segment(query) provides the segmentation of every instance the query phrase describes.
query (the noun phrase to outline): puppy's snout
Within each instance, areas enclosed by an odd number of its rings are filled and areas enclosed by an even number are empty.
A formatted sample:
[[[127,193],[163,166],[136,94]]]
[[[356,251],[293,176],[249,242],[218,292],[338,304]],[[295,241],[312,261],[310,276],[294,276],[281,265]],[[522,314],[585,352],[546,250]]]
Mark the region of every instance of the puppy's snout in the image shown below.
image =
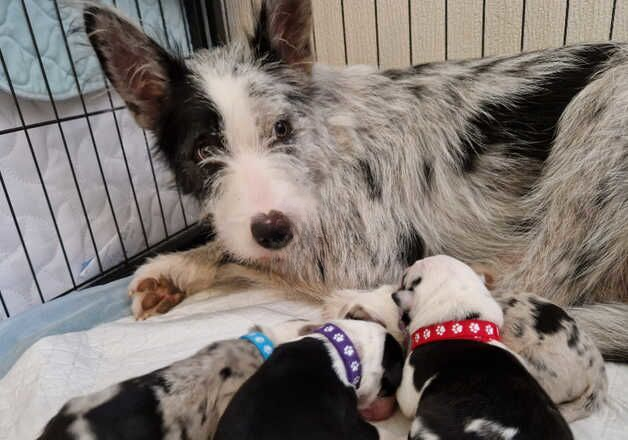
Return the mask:
[[[256,242],[261,246],[267,249],[280,249],[286,246],[292,240],[293,236],[292,225],[289,219],[281,212],[272,210],[267,214],[258,214],[254,216],[251,222],[251,233]]]

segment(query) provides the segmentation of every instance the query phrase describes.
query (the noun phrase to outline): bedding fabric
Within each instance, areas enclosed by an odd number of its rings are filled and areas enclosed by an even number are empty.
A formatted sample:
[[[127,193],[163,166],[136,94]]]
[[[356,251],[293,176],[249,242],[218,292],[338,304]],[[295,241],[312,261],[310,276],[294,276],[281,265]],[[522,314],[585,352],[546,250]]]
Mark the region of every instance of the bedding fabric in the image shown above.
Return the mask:
[[[190,355],[213,341],[240,336],[254,323],[272,323],[294,318],[319,319],[318,307],[311,304],[281,300],[263,291],[253,291],[207,299],[209,294],[193,296],[166,315],[138,323],[128,316],[86,330],[48,336],[35,343],[24,353],[0,382],[0,440],[31,439],[36,437],[47,421],[69,398],[98,390],[124,379],[143,374]],[[593,439],[626,440],[628,432],[628,366],[608,364],[611,395],[611,402],[608,408],[590,418],[572,424],[576,439]],[[384,424],[393,431],[402,434],[408,429],[408,422],[398,414]],[[119,285],[113,285],[115,294],[100,292],[110,301],[121,300]],[[105,316],[97,316],[92,309],[83,319],[84,323],[101,321]],[[57,324],[63,321],[61,312],[39,315],[42,321],[55,316]],[[66,309],[66,319],[82,319],[79,311],[72,317]],[[110,317],[115,318],[119,312],[116,305]],[[96,305],[99,297],[93,294],[92,299]]]

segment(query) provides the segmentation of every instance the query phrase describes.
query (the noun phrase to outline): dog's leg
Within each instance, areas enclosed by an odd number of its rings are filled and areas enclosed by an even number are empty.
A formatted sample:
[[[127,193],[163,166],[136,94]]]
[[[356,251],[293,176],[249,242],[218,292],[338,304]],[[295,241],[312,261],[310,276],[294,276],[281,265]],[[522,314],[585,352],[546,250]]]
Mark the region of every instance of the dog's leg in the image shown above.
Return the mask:
[[[145,319],[153,315],[165,313],[180,302],[187,296],[209,288],[214,284],[217,270],[222,254],[217,246],[213,242],[187,251],[159,255],[139,268],[129,286],[129,294],[132,298],[132,311],[136,319]]]
[[[154,315],[166,313],[188,296],[215,287],[217,291],[226,293],[252,287],[267,289],[282,298],[295,298],[318,301],[328,296],[329,291],[326,286],[309,284],[297,279],[290,279],[269,269],[256,268],[236,263],[224,261],[225,254],[215,241],[187,251],[160,255],[149,261],[137,270],[129,286],[129,294],[132,298],[132,309],[134,317],[141,320]]]
[[[562,306],[579,305],[596,302],[628,302],[628,179],[628,128],[626,110],[628,106],[628,58],[618,53],[610,63],[612,67],[589,84],[572,102],[563,115],[555,143],[536,191],[531,197],[530,212],[534,228],[527,242],[529,246],[517,269],[510,275],[506,275],[504,286],[520,291],[535,292]],[[595,340],[606,356],[628,360],[628,306],[616,304],[601,308],[584,308],[575,314],[580,323]]]

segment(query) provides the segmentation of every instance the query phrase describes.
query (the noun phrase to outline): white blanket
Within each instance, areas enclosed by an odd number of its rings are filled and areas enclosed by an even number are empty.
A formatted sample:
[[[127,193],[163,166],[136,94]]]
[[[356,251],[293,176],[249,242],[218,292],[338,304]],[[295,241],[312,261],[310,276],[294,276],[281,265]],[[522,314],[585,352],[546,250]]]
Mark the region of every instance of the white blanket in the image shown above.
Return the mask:
[[[262,291],[235,294],[208,300],[202,294],[192,297],[166,315],[141,322],[126,318],[99,326],[90,330],[47,337],[34,344],[19,360],[0,382],[0,440],[29,440],[38,435],[49,418],[53,416],[67,400],[75,396],[92,392],[124,379],[143,374],[187,356],[213,341],[240,336],[254,323],[272,323],[297,317],[315,320],[319,318],[319,310],[314,306],[302,303],[278,300]],[[628,367],[609,364],[608,369],[611,391],[611,406],[600,413],[572,425],[577,439],[611,440],[628,440]],[[407,427],[405,420],[398,415],[386,424],[392,430],[402,433]]]

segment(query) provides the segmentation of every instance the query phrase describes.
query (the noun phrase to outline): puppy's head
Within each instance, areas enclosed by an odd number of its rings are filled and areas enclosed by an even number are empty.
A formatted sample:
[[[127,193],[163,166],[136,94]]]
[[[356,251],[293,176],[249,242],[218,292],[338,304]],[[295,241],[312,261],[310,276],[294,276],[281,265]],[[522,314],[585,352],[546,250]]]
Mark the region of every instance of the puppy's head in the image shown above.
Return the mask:
[[[332,322],[343,330],[350,337],[358,352],[362,365],[362,378],[359,386],[356,390],[358,401],[358,408],[366,419],[374,421],[389,418],[395,411],[395,393],[401,381],[404,357],[401,346],[385,328],[374,322],[355,320],[333,320]]]
[[[503,320],[503,315],[500,307],[490,294],[485,285],[483,279],[468,266],[455,258],[439,255],[417,261],[404,272],[400,289],[391,296],[399,308],[402,319],[412,332],[421,327],[451,320],[480,319],[491,321],[501,327]]]
[[[249,40],[198,52],[187,59],[173,55],[145,34],[141,28],[110,8],[91,4],[84,11],[85,30],[108,78],[140,125],[154,134],[159,151],[174,172],[178,183],[184,192],[194,195],[201,201],[203,212],[214,224],[217,238],[235,258],[269,264],[297,241],[302,230],[313,220],[316,178],[308,171],[320,149],[313,146],[313,140],[318,139],[307,98],[311,76],[311,4],[305,0],[264,0],[254,33]]]
[[[397,290],[397,286],[391,285],[385,285],[376,289],[370,290],[361,290],[347,289],[334,291],[330,296],[325,299],[323,306],[323,319],[347,319],[371,321],[375,322],[381,325],[398,341],[402,343],[404,339],[404,335],[399,326],[398,309],[390,295]]]

